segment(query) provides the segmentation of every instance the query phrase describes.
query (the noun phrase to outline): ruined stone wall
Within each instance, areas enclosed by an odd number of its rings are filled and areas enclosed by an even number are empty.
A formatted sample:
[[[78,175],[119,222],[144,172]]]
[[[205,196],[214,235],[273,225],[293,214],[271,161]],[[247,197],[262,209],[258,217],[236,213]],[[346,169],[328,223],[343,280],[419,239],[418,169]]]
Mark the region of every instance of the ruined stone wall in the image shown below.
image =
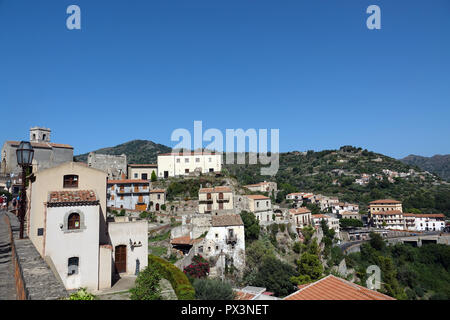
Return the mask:
[[[121,175],[123,174],[127,175],[127,158],[125,154],[120,155],[116,155],[96,154],[92,152],[88,156],[88,161],[87,159],[88,166],[94,168],[99,169],[107,173],[109,179],[121,179]]]

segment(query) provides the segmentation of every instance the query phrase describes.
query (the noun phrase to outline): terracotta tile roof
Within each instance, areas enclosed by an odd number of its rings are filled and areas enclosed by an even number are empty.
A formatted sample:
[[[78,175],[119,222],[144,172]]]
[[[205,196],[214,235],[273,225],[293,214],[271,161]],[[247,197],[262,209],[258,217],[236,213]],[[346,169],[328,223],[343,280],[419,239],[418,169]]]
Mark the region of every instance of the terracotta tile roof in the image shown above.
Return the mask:
[[[157,164],[128,164],[128,167],[137,168],[144,167],[142,168],[148,167],[157,168]]]
[[[199,190],[199,193],[209,193],[226,192],[232,192],[231,188],[230,188],[226,186],[217,186],[219,187],[207,188],[203,188]]]
[[[290,208],[289,213],[294,215],[303,214],[311,213],[311,211],[309,209],[302,207],[300,208],[295,209],[291,209]]]
[[[401,211],[397,210],[391,210],[387,211],[384,211],[371,213],[374,215],[400,215],[398,214],[402,215],[403,213]]]
[[[240,216],[236,214],[232,214],[230,215],[212,216],[212,225],[213,227],[234,226],[243,226],[243,222]]]
[[[109,180],[107,181],[108,185],[117,184],[149,184],[149,181],[147,180],[143,180],[135,179],[137,180],[129,179],[124,179],[120,180]]]
[[[151,192],[149,193],[165,193],[166,191],[166,189],[154,189],[149,191]]]
[[[236,291],[236,296],[235,300],[251,300],[257,295],[246,292],[240,291]]]
[[[371,204],[400,204],[403,202],[391,199],[383,199],[379,200],[376,200],[368,203]]]
[[[182,237],[174,238],[171,240],[171,244],[186,245],[191,245],[192,243],[192,238],[191,240],[190,236],[184,236]]]
[[[248,198],[254,200],[269,200],[270,198],[266,196],[262,195],[244,195]]]
[[[90,190],[77,190],[75,191],[51,191],[48,196],[47,207],[66,206],[73,206],[92,205],[96,205],[100,203],[94,191]]]
[[[244,185],[244,187],[256,187],[260,186],[267,185],[270,183],[266,181],[265,182],[261,182],[256,184]]]
[[[32,147],[35,148],[44,148],[51,149],[52,147],[59,148],[73,149],[73,147],[69,145],[65,144],[60,144],[44,142],[39,143],[33,142],[31,142]],[[20,144],[20,142],[18,141],[6,141],[7,144],[18,147]]]
[[[292,294],[284,298],[284,300],[396,300],[391,297],[378,292],[350,282],[332,275],[328,276],[311,284],[306,285]]]
[[[323,214],[315,214],[310,216],[312,217],[310,218],[315,219],[313,218],[320,219],[327,219],[331,218],[330,216]]]

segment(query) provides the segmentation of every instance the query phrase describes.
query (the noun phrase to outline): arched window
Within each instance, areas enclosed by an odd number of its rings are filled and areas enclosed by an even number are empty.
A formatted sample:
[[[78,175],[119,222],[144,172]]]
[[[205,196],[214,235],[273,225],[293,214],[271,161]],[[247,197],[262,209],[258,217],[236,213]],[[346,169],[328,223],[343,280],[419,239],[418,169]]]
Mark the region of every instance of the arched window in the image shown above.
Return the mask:
[[[77,213],[73,213],[69,215],[68,220],[68,230],[71,230],[80,229],[80,215]]]
[[[63,187],[66,188],[78,188],[78,176],[76,175],[66,175],[64,176]]]

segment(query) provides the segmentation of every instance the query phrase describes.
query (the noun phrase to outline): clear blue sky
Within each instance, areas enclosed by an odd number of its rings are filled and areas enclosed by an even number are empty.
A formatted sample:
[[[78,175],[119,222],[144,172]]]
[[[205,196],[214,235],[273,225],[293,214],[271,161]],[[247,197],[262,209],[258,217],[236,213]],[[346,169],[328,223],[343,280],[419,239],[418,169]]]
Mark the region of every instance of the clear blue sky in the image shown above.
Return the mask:
[[[0,98],[1,120],[0,141],[27,139],[30,126],[51,127],[54,142],[72,144],[78,154],[136,139],[147,139],[171,146],[170,135],[175,128],[193,129],[193,120],[202,120],[205,129],[280,128],[280,151],[338,148],[342,145],[354,145],[395,157],[402,157],[412,153],[427,156],[450,153],[450,1],[446,0],[368,0],[140,0],[64,0],[44,1],[0,0]],[[82,12],[82,31],[69,31],[66,27],[66,8],[71,4],[80,5]],[[382,30],[368,30],[366,9],[371,3],[381,6]]]

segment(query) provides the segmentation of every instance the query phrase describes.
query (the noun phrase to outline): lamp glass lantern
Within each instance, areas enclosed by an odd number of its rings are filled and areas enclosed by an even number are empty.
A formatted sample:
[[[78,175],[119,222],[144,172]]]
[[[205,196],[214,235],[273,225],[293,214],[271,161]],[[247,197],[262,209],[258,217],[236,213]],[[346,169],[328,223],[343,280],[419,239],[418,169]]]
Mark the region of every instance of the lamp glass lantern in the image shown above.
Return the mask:
[[[6,186],[8,190],[8,192],[10,188],[12,183],[10,179],[6,182]]]
[[[18,165],[25,167],[31,166],[34,154],[34,150],[30,142],[22,141],[19,146],[17,150],[16,149],[17,161]]]

